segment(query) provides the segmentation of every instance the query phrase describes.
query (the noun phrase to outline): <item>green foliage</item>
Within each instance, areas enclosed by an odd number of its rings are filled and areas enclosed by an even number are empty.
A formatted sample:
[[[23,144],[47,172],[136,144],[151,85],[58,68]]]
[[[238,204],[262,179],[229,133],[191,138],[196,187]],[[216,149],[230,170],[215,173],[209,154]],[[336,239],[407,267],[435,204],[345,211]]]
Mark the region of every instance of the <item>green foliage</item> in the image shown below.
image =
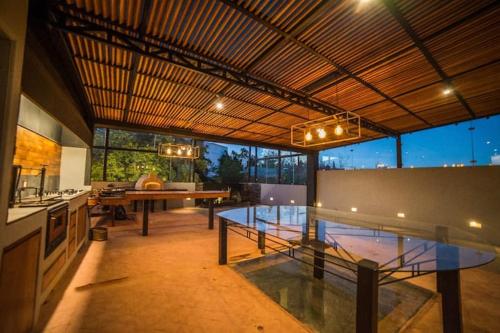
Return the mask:
[[[107,160],[107,181],[135,181],[142,175],[148,173],[155,173],[161,178],[166,181],[174,181],[187,182],[191,181],[191,173],[192,163],[194,163],[195,171],[201,173],[206,173],[207,167],[207,161],[202,158],[198,161],[194,162],[188,159],[168,158],[162,157],[152,150],[156,149],[159,143],[174,143],[173,137],[148,133],[140,133],[118,130],[110,130],[109,145]],[[91,179],[98,181],[103,180],[104,151],[100,149],[93,149],[92,154]],[[148,151],[130,151],[115,149],[112,148],[150,150]],[[186,139],[186,145],[192,141]],[[177,139],[177,142],[184,141],[181,139]]]
[[[234,152],[230,155],[226,152],[220,157],[219,161],[219,165],[216,169],[218,181],[225,185],[234,184],[241,182],[244,176],[242,160],[245,158],[246,150],[242,149],[240,154]]]

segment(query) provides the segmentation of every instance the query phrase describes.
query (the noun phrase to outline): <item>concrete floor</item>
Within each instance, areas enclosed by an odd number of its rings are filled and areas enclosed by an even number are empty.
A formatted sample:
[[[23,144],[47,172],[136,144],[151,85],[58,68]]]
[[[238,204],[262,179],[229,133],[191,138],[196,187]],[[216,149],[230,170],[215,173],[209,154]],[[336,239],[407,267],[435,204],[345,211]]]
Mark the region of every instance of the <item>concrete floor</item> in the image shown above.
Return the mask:
[[[80,254],[42,308],[37,331],[45,332],[310,332],[309,328],[302,324],[231,268],[217,265],[218,238],[217,225],[215,230],[207,230],[206,209],[178,209],[150,214],[150,237],[140,237],[140,225],[129,221],[117,221],[117,226],[109,229],[109,240],[105,242],[92,242]],[[465,332],[500,332],[500,324],[497,319],[500,312],[500,263],[496,262],[482,268],[464,271],[462,275],[462,291]],[[441,332],[439,296],[426,305],[412,322],[407,325],[405,332]],[[241,236],[229,233],[229,260],[257,254],[256,245]],[[428,275],[411,281],[428,289],[435,289],[435,275]]]

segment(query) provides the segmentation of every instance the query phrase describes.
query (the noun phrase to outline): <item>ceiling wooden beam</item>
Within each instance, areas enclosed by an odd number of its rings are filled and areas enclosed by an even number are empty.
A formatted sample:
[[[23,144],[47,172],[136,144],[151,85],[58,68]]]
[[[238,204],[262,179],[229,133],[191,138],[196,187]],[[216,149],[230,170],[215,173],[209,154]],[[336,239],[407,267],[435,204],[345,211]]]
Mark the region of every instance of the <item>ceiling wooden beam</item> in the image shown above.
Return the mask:
[[[218,0],[232,8],[279,34],[285,39],[293,43],[302,49],[337,68],[338,71],[346,75],[350,78],[356,81],[397,106],[417,119],[429,126],[432,126],[432,124],[417,114],[412,111],[404,105],[383,92],[375,86],[356,75],[340,64],[318,52],[311,47],[297,39],[297,38],[275,26],[271,23],[250,11],[239,4],[239,1],[231,0]]]
[[[443,70],[429,50],[422,41],[398,8],[394,1],[390,0],[383,0],[384,4],[391,14],[396,20],[411,39],[415,45],[420,51],[427,61],[434,69],[436,73],[440,76],[443,82],[447,85],[463,107],[464,107],[473,119],[476,115],[461,93],[455,87],[451,78]]]
[[[55,27],[64,31],[119,48],[134,52],[144,56],[166,61],[175,65],[216,77],[235,84],[277,97],[325,114],[335,114],[343,112],[344,110],[326,103],[311,98],[301,92],[282,87],[274,83],[261,79],[230,66],[189,51],[181,50],[176,46],[168,45],[165,41],[148,35],[147,40],[138,38],[130,28],[122,26],[96,15],[90,14],[72,5],[58,4],[53,10],[65,16],[65,24],[55,23]],[[387,135],[396,136],[397,132],[362,118],[362,127]]]

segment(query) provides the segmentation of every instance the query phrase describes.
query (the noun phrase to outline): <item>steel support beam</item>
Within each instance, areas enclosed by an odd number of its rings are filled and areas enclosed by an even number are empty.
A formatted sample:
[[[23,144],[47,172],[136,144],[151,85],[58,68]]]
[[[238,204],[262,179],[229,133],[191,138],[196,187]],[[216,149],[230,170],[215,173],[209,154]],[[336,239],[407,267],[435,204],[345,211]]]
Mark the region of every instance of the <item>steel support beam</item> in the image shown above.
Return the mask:
[[[154,133],[177,136],[187,137],[199,140],[213,141],[250,146],[256,146],[273,149],[290,150],[290,146],[260,142],[242,139],[232,138],[216,135],[193,132],[192,130],[183,128],[171,127],[164,128],[144,125],[132,124],[114,120],[104,119],[96,119],[96,127],[105,127],[109,128],[143,132]],[[294,147],[293,150],[302,153],[307,153],[311,151]]]
[[[386,100],[397,106],[429,126],[433,125],[405,106],[386,94],[376,87],[358,76],[355,75],[344,66],[318,52],[289,33],[283,31],[263,18],[255,14],[248,9],[240,5],[239,1],[233,0],[219,0],[234,9],[277,33],[287,40],[293,43],[302,49],[335,67],[336,67],[339,72],[358,82],[382,97]]]
[[[141,38],[137,36],[137,32],[131,30],[127,27],[120,25],[98,16],[90,14],[74,6],[61,3],[51,9],[57,14],[66,19],[51,23],[57,29],[118,48],[133,52],[143,56],[165,61],[177,66],[212,76],[256,91],[261,92],[328,115],[343,112],[344,110],[335,106],[311,98],[301,92],[282,87],[274,83],[261,79],[242,71],[217,61],[167,43],[153,36],[145,36],[148,38]],[[397,132],[363,118],[361,126],[385,135],[394,136],[398,134]]]
[[[433,67],[435,71],[441,78],[444,83],[451,88],[453,93],[460,103],[468,112],[472,118],[477,117],[475,113],[467,102],[458,90],[454,87],[452,79],[446,74],[437,61],[413,29],[410,24],[403,15],[399,9],[394,1],[390,0],[384,0],[385,6],[407,34],[412,40],[416,47],[420,50],[421,54],[425,57],[428,63]]]
[[[132,62],[131,70],[129,74],[127,98],[125,107],[123,115],[123,121],[126,122],[128,121],[128,115],[130,107],[137,75],[139,57],[138,53],[132,53]],[[146,21],[149,16],[149,14],[151,7],[151,0],[144,0],[138,29],[139,37],[142,39],[145,34],[146,30]]]

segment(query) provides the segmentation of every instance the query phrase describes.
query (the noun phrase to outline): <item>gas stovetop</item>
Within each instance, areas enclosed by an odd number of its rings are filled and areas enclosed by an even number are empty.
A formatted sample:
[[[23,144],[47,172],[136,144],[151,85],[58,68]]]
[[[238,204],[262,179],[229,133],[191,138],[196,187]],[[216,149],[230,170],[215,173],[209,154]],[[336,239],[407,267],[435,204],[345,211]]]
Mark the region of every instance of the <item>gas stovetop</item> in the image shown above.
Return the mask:
[[[17,206],[20,207],[46,207],[65,201],[61,198],[48,198],[50,199],[45,199],[41,201],[37,200],[38,201],[29,201],[23,202]]]

